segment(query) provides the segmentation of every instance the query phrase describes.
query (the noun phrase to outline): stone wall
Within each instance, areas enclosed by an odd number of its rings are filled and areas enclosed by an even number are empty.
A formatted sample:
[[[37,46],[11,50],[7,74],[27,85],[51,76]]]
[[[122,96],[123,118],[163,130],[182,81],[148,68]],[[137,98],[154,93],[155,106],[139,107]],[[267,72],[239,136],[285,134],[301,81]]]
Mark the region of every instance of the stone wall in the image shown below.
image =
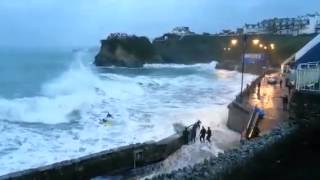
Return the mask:
[[[240,94],[238,94],[235,100],[228,105],[229,113],[228,111],[228,116],[227,127],[230,129],[239,133],[242,133],[245,129],[248,123],[252,110],[241,103],[238,103],[240,98]],[[260,75],[260,76],[256,78],[253,82],[243,90],[243,101],[246,101],[250,94],[254,92],[256,85],[264,76],[265,75]],[[275,72],[273,71],[269,71],[265,73],[268,74]]]
[[[34,180],[41,179],[60,179],[87,179],[98,176],[105,175],[111,175],[121,173],[137,167],[143,166],[163,160],[182,146],[184,142],[182,135],[176,134],[157,142],[151,142],[147,143],[130,145],[89,155],[75,159],[61,162],[46,166],[14,173],[3,176],[0,177],[0,179],[30,179]]]
[[[244,130],[245,129],[250,117],[250,111],[239,104],[235,102],[232,102],[228,107],[229,110],[228,115],[227,127],[230,129],[239,133],[242,133]]]

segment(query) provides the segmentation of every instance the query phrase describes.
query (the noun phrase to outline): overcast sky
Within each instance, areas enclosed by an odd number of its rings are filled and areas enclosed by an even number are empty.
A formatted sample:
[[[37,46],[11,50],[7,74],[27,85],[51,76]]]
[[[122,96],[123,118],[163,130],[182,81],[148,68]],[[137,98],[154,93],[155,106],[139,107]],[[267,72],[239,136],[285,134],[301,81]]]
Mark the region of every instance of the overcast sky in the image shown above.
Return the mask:
[[[131,34],[146,35],[152,38],[160,35],[171,30],[174,26],[190,26],[193,31],[214,33],[223,29],[240,27],[245,23],[256,23],[264,18],[281,17],[293,17],[319,11],[320,7],[320,0],[0,0],[0,46],[29,47],[61,46],[70,47],[74,47],[95,46],[99,45],[99,40],[106,37],[111,32],[126,32]]]

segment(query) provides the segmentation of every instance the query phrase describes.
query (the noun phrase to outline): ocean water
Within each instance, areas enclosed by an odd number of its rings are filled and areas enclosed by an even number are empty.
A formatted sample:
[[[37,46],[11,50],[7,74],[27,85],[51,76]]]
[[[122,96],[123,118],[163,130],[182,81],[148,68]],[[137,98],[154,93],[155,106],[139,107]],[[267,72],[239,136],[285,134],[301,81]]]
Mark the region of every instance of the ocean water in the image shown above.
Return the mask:
[[[173,123],[180,123],[189,125],[199,119],[214,129],[224,127],[225,122],[226,106],[231,102],[239,91],[241,75],[237,72],[220,70],[215,69],[215,62],[208,64],[182,65],[168,64],[153,64],[146,65],[142,68],[97,68],[92,65],[95,53],[86,51],[78,52],[49,50],[40,51],[0,50],[0,176],[8,173],[49,164],[133,143],[162,139],[174,133]],[[100,119],[104,118],[109,111],[114,118],[109,125],[100,124]],[[245,75],[245,83],[253,80],[256,76],[250,75]]]

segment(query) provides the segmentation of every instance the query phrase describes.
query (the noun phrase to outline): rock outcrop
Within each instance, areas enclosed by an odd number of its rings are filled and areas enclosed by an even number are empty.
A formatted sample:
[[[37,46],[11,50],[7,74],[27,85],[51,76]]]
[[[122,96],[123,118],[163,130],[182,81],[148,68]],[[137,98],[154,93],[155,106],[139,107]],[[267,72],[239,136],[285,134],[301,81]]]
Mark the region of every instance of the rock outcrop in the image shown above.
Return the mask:
[[[112,34],[105,40],[101,40],[101,46],[100,50],[98,54],[95,58],[95,65],[100,66],[113,66],[134,67],[139,67],[148,62],[158,62],[159,60],[156,55],[154,48],[148,38],[144,37],[130,36],[126,34]]]

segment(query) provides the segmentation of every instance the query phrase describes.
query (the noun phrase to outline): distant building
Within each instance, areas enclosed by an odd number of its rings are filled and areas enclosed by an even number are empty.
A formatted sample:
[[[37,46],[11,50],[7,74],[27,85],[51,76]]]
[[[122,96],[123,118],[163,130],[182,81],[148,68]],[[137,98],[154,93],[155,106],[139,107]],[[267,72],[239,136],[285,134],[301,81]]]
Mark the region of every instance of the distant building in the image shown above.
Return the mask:
[[[191,29],[189,27],[179,26],[181,27],[176,27],[170,32],[173,34],[175,34],[181,36],[190,35],[194,35],[195,33],[189,30]]]
[[[244,33],[249,34],[262,34],[261,28],[260,30],[259,28],[259,24],[245,24],[244,28],[242,29],[244,29]]]
[[[237,28],[236,33],[239,34],[243,34],[244,30],[243,28]]]
[[[108,39],[126,39],[127,38],[131,36],[126,33],[111,33],[108,37]]]
[[[234,35],[237,33],[233,31],[228,29],[224,29],[224,31],[223,29],[221,33],[218,33],[218,35],[223,36],[229,36]]]
[[[290,35],[311,34],[320,32],[320,16],[319,12],[314,14],[308,14],[304,16],[299,16],[295,18],[279,18],[267,19],[260,22],[256,24],[245,24],[244,29],[244,33],[249,34],[269,34]]]

